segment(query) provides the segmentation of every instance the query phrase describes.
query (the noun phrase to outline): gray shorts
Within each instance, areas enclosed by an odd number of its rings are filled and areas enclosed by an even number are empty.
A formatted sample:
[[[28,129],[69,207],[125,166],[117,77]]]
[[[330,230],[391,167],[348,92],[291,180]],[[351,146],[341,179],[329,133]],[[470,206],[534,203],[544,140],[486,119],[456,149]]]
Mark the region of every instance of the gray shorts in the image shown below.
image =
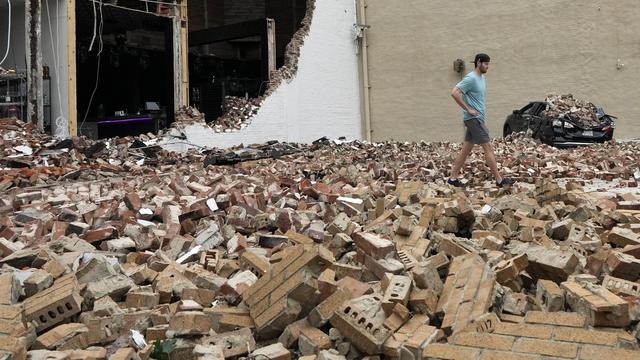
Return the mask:
[[[471,119],[464,121],[465,133],[464,142],[470,142],[477,145],[484,144],[490,142],[490,137],[488,128],[486,126],[484,121],[481,121],[476,118]]]

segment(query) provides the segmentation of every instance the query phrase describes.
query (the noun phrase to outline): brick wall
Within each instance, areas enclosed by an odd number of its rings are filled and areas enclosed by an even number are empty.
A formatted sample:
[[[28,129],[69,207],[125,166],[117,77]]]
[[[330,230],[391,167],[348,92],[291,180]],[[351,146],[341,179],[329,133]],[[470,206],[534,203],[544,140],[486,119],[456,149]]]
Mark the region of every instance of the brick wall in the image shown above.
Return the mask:
[[[495,325],[492,333],[464,333],[453,337],[448,344],[431,344],[427,346],[423,356],[447,359],[463,358],[467,359],[504,358],[540,359],[544,356],[555,358],[580,359],[637,359],[638,354],[637,350],[631,350],[635,339],[623,330],[615,330],[609,329],[604,331],[584,328],[587,320],[583,316],[576,313],[548,313],[532,311],[519,323],[501,322]]]

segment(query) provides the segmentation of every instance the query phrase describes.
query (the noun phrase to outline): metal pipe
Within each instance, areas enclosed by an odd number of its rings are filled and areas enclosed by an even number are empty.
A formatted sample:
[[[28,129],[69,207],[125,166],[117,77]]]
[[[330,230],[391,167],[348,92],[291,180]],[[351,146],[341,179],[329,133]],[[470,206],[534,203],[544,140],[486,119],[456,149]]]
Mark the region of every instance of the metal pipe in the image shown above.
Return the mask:
[[[360,56],[361,64],[362,86],[363,86],[362,93],[362,106],[364,118],[365,140],[371,142],[373,132],[371,115],[370,94],[370,88],[368,62],[368,37],[366,28],[362,29],[362,37],[360,43]],[[366,0],[358,0],[359,10],[357,12],[358,22],[357,26],[367,27],[366,26]]]

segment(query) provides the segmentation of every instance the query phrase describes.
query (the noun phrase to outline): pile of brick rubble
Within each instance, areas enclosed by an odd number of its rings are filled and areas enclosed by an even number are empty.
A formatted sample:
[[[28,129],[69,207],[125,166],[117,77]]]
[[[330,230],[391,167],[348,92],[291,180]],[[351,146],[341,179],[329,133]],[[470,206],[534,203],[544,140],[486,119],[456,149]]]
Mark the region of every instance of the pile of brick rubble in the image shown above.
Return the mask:
[[[344,143],[323,141],[308,145],[270,143],[243,148],[174,154],[154,147],[152,136],[94,141],[78,138],[62,142],[40,135],[16,121],[0,120],[1,179],[0,192],[0,359],[235,359],[355,359],[596,358],[637,359],[640,315],[640,194],[637,190],[639,144],[611,143],[573,150],[557,150],[516,135],[494,143],[503,171],[521,182],[510,189],[497,189],[488,176],[481,153],[474,153],[464,172],[468,180],[466,191],[446,186],[443,179],[459,145],[446,143]]]

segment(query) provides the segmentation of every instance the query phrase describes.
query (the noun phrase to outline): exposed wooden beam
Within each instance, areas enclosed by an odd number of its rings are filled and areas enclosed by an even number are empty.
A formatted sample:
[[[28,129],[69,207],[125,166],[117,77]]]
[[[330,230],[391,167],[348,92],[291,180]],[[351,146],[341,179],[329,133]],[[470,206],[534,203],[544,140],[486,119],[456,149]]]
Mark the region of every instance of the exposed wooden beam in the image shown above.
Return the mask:
[[[267,19],[267,24],[266,35],[262,36],[262,42],[261,40],[263,54],[262,63],[265,67],[266,74],[262,77],[266,80],[271,80],[271,76],[272,72],[276,70],[276,27],[275,20],[271,19]]]
[[[43,80],[41,26],[41,0],[25,0],[25,41],[27,73],[27,100],[27,121],[37,124],[38,129],[42,131],[44,118],[43,105]]]

